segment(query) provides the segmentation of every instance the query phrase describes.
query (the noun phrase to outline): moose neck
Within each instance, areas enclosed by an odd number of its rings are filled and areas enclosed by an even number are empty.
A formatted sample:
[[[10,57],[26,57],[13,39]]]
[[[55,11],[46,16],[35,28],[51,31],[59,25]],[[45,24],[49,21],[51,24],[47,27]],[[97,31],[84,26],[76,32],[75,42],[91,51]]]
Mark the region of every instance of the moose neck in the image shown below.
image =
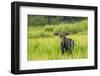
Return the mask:
[[[64,35],[63,39],[67,39],[66,35],[65,37]]]
[[[63,42],[67,39],[65,35],[64,37],[61,38],[62,43]]]

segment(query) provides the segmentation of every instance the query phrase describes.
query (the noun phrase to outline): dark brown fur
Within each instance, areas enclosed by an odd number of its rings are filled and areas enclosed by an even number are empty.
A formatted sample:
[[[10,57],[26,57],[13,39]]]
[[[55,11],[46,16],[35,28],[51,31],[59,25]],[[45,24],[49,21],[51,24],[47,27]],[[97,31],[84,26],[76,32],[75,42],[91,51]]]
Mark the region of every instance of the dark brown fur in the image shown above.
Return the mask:
[[[65,51],[69,51],[72,52],[72,50],[74,47],[74,41],[73,40],[66,37],[66,35],[70,35],[68,33],[62,32],[58,32],[53,34],[56,35],[60,37],[61,41],[61,46],[60,44],[61,47],[61,51],[63,55]]]

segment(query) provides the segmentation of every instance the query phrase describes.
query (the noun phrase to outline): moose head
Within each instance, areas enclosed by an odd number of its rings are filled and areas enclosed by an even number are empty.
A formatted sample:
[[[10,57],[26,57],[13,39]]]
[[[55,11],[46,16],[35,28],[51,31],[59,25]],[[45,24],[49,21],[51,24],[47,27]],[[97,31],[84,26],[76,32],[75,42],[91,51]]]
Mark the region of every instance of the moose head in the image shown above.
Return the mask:
[[[59,36],[62,40],[62,38],[66,38],[67,35],[69,35],[69,33],[63,32],[57,32],[53,34],[57,36]]]
[[[53,33],[55,34],[53,35],[60,36],[61,43],[60,47],[61,45],[61,51],[63,55],[65,50],[66,52],[68,49],[71,53],[72,49],[73,47],[74,49],[74,41],[73,40],[66,37],[68,34],[69,36],[69,33],[63,32],[55,32],[57,33]]]

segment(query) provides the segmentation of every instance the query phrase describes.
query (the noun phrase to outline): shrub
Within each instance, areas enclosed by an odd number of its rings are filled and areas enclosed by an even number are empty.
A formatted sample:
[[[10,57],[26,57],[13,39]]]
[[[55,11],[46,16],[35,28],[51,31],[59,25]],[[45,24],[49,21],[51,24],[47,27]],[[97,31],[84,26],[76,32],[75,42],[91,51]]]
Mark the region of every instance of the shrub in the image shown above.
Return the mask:
[[[62,23],[58,25],[50,25],[42,26],[38,26],[32,27],[34,26],[29,26],[28,31],[28,37],[31,38],[45,37],[52,37],[54,32],[65,32],[73,34],[76,34],[82,32],[84,33],[85,32],[86,34],[88,27],[87,23],[88,25],[87,20],[85,20],[80,22],[75,23],[77,22],[73,23],[68,23],[66,24]]]
[[[87,25],[87,21],[85,21],[87,20],[83,21],[71,24],[60,24],[57,26],[56,27],[54,31],[55,32],[66,32],[70,33],[75,34],[79,32],[86,31],[88,26]]]
[[[44,27],[44,31],[49,32],[53,32],[54,31],[54,27],[56,26],[51,25],[47,25],[45,26]]]

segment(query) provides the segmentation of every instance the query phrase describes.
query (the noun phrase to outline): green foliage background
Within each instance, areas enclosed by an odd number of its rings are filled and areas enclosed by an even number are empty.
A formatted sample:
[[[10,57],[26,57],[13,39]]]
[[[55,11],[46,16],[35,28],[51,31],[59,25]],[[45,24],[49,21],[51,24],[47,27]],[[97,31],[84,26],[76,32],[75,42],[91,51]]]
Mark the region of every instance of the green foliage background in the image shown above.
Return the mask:
[[[41,16],[29,15],[28,18],[28,59],[29,61],[34,60],[50,60],[67,59],[74,59],[87,58],[88,56],[88,31],[87,33],[88,29],[88,21],[87,17],[73,17],[65,16],[67,17],[59,16]],[[64,55],[61,54],[60,45],[60,41],[59,37],[53,35],[54,32],[67,32],[71,34],[67,36],[69,37],[67,38],[70,38],[74,40],[75,44],[74,49],[72,53],[73,54],[69,54],[67,51]]]

